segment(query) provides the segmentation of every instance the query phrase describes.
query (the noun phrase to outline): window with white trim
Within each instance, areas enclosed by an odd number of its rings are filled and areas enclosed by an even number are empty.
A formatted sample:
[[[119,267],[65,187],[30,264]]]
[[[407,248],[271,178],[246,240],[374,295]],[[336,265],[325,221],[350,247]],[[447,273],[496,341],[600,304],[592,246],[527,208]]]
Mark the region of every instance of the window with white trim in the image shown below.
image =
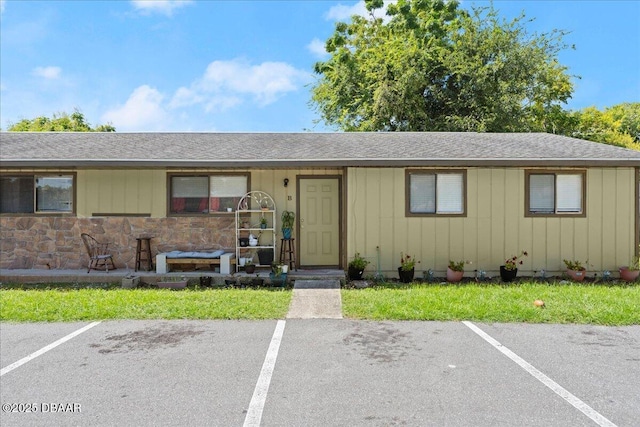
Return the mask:
[[[213,174],[209,175],[172,175],[169,180],[170,204],[169,210],[171,214],[205,214],[222,212],[235,211],[238,203],[242,196],[248,191],[249,183],[249,174]]]
[[[75,176],[62,174],[58,175],[48,175],[43,174],[33,175],[23,174],[19,175],[1,175],[0,180],[0,213],[7,214],[28,213],[73,213],[74,187]]]
[[[465,171],[431,171],[414,170],[406,172],[407,199],[406,216],[454,215],[464,215],[466,206],[465,199],[466,175]]]
[[[527,189],[526,212],[527,216],[572,215],[584,215],[584,190],[585,172],[544,172],[528,172],[526,175]]]

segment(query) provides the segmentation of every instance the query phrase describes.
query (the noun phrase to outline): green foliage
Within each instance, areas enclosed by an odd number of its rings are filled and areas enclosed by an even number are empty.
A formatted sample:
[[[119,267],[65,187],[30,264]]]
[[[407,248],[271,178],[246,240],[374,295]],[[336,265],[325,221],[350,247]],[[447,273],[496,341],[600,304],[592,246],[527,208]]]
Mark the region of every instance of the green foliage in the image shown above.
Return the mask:
[[[579,111],[567,113],[567,121],[568,125],[558,132],[568,136],[624,147],[640,151],[640,102],[634,103],[623,103],[606,108],[601,111],[594,107],[588,107]]]
[[[357,269],[361,271],[365,269],[368,264],[370,264],[371,263],[359,254],[361,253],[356,252],[352,260],[349,262],[348,267],[351,268]]]
[[[583,264],[581,261],[577,260],[570,260],[564,259],[563,262],[564,262],[567,269],[570,270],[577,271],[581,271],[585,270],[584,264],[588,264],[588,261]]]
[[[402,271],[409,271],[414,270],[415,266],[418,261],[416,261],[415,256],[406,255],[402,252],[401,255],[400,267]]]
[[[448,266],[448,268],[452,270],[453,271],[464,271],[464,266],[466,262],[464,260],[462,261],[456,261],[450,260]]]
[[[31,119],[24,119],[15,124],[10,125],[7,131],[18,132],[115,132],[115,128],[111,124],[99,125],[93,128],[86,122],[83,114],[76,109],[70,116],[66,113],[54,114],[52,118],[42,116]]]
[[[457,2],[438,0],[400,0],[387,8],[388,22],[375,17],[376,8],[381,2],[368,1],[369,19],[355,15],[349,23],[337,23],[335,33],[326,41],[326,50],[332,55],[328,61],[316,63],[314,70],[320,77],[312,90],[312,103],[326,123],[347,131],[530,131],[541,128],[540,119],[570,97],[573,88],[566,67],[559,64],[556,56],[565,46],[562,42],[563,32],[536,35],[526,33],[524,15],[510,22],[501,20],[493,8],[476,8],[470,13],[458,8]]]
[[[281,226],[283,229],[288,228],[293,228],[293,226],[295,218],[295,213],[291,211],[286,211],[286,210],[282,212],[281,221],[282,219],[282,224]]]

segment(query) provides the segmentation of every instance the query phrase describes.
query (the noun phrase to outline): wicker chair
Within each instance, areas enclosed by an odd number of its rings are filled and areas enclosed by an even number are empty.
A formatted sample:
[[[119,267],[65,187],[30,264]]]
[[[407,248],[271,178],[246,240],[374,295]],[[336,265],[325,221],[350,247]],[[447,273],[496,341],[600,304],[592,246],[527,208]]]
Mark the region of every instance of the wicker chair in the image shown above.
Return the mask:
[[[112,255],[109,251],[108,247],[109,243],[101,243],[88,234],[82,232],[81,236],[89,256],[88,273],[93,269],[96,270],[106,270],[108,273],[111,264],[111,269],[116,269],[113,260]]]

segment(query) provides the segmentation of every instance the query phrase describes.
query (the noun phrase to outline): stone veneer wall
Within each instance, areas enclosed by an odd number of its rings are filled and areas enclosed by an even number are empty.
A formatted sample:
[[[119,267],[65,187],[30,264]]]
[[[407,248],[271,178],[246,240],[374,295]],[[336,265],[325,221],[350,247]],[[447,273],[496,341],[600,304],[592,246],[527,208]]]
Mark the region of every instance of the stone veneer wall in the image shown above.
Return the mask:
[[[234,217],[181,217],[159,218],[126,217],[92,218],[58,217],[0,217],[0,269],[77,269],[86,268],[89,260],[81,238],[81,233],[88,233],[101,242],[109,242],[113,252],[116,267],[134,269],[136,244],[136,237],[143,235],[153,236],[151,243],[153,257],[159,252],[175,250],[211,250],[224,249],[233,252],[235,248]]]

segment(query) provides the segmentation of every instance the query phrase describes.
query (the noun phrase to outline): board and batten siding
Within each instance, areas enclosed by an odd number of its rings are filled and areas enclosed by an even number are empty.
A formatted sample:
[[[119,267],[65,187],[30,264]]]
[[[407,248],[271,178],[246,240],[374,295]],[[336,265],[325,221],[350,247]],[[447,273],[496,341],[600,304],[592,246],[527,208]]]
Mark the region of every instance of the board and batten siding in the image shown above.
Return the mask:
[[[251,190],[265,191],[273,197],[278,211],[289,210],[296,211],[296,175],[342,175],[342,169],[257,169],[249,171],[248,169],[82,169],[77,171],[77,217],[91,217],[95,214],[130,215],[148,215],[154,218],[162,218],[167,216],[167,174],[183,173],[187,174],[200,173],[250,172]],[[289,178],[288,186],[284,187],[284,178]]]
[[[619,266],[628,264],[635,251],[635,168],[586,168],[586,217],[553,217],[537,218],[525,217],[525,168],[467,168],[467,211],[465,217],[405,217],[405,168],[347,168],[347,199],[345,208],[347,228],[347,256],[349,260],[357,251],[372,263],[366,271],[376,272],[379,247],[380,270],[388,275],[397,274],[402,252],[416,257],[420,262],[416,268],[418,272],[432,269],[438,274],[443,274],[450,260],[464,260],[472,262],[465,266],[466,275],[473,275],[476,268],[495,276],[506,258],[527,250],[529,254],[520,268],[523,274],[532,275],[544,270],[555,275],[564,270],[563,259],[588,260],[588,270],[599,273],[605,269],[616,273]]]

